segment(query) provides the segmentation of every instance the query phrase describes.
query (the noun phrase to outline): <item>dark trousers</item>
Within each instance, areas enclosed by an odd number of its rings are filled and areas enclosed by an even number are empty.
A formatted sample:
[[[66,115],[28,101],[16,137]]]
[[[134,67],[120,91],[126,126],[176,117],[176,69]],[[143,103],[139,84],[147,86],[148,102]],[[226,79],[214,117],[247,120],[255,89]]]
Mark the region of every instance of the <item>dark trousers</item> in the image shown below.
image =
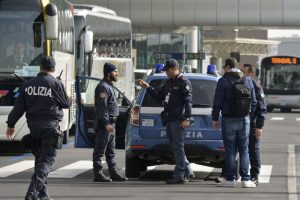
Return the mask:
[[[176,165],[173,173],[173,177],[179,179],[183,180],[185,176],[189,178],[189,175],[193,173],[185,154],[184,143],[184,139],[185,129],[183,129],[180,125],[181,121],[174,121],[170,122],[166,122],[166,132],[170,147],[174,155],[175,159],[175,165]]]
[[[114,129],[113,133],[108,133],[105,127],[105,126],[100,124],[98,129],[96,132],[95,144],[93,154],[93,163],[94,173],[96,173],[103,168],[102,162],[101,160],[103,157],[105,155],[108,168],[110,172],[114,172],[118,169],[116,168],[115,153],[115,132],[116,134],[115,128],[115,124],[113,124],[114,128]]]
[[[31,178],[31,182],[28,189],[26,196],[32,196],[38,198],[48,196],[47,191],[47,177],[50,172],[55,161],[56,151],[55,147],[57,140],[56,135],[56,131],[58,127],[58,122],[47,122],[46,124],[36,123],[30,123],[28,124],[30,131],[31,136],[33,140],[33,143],[31,147],[31,150],[35,158],[35,163],[34,172]]]
[[[252,122],[251,121],[249,140],[249,148],[248,146],[249,151],[250,165],[251,166],[250,170],[250,174],[251,178],[257,178],[260,172],[261,165],[260,156],[260,150],[259,146],[260,142],[260,139],[257,139],[255,135],[255,124]]]

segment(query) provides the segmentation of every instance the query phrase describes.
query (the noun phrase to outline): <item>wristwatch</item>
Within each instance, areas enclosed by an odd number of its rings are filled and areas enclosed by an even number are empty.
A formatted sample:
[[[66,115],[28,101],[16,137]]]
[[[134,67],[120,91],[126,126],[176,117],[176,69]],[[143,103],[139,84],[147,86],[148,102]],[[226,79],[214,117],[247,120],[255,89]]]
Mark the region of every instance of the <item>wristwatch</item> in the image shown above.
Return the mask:
[[[190,121],[190,118],[185,118],[186,121]]]

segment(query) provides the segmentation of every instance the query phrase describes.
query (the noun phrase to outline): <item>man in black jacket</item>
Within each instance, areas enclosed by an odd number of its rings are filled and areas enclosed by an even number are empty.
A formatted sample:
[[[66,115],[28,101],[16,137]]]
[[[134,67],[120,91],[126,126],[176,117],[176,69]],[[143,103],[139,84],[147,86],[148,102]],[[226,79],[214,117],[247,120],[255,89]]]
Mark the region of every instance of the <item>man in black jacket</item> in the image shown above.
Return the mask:
[[[8,116],[7,125],[8,126],[6,134],[9,140],[13,140],[15,130],[14,126],[26,111],[27,124],[30,130],[31,144],[32,142],[31,148],[32,152],[35,157],[35,163],[34,174],[32,175],[31,182],[24,200],[48,200],[50,199],[47,193],[47,177],[55,161],[56,152],[57,134],[59,134],[59,122],[62,121],[63,115],[62,108],[66,109],[70,107],[71,103],[67,95],[62,82],[50,74],[55,71],[55,62],[54,58],[50,56],[51,57],[43,57],[41,61],[40,72],[37,76],[24,84],[20,91],[20,96],[16,99],[14,107]]]
[[[255,113],[254,111],[254,116],[251,118],[250,123],[249,148],[250,167],[250,176],[252,181],[256,184],[258,184],[258,176],[260,172],[261,165],[260,158],[260,151],[259,147],[260,141],[260,137],[262,133],[262,129],[264,125],[264,123],[266,119],[267,110],[265,101],[264,96],[263,90],[260,84],[252,78],[253,83],[255,90],[257,103]],[[245,75],[245,76],[249,76],[252,77],[253,73],[253,68],[251,64],[244,64],[243,67],[243,71]]]

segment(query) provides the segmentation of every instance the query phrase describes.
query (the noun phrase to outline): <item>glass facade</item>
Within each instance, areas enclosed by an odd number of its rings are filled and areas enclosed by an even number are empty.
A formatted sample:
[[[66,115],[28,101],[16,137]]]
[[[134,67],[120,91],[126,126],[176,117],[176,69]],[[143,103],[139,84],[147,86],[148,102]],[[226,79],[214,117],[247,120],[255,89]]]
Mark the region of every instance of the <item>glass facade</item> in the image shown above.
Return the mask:
[[[156,63],[164,63],[166,59],[155,59],[155,53],[160,52],[171,53],[184,53],[189,52],[189,45],[191,45],[193,41],[192,40],[191,34],[187,33],[186,34],[180,33],[176,33],[150,33],[146,34],[140,33],[134,33],[132,37],[132,42],[133,49],[136,49],[136,69],[148,69],[153,68]],[[201,30],[199,27],[198,39],[198,52],[202,52],[202,43]],[[178,60],[180,66],[187,64],[188,60]],[[202,62],[198,62],[198,69]]]

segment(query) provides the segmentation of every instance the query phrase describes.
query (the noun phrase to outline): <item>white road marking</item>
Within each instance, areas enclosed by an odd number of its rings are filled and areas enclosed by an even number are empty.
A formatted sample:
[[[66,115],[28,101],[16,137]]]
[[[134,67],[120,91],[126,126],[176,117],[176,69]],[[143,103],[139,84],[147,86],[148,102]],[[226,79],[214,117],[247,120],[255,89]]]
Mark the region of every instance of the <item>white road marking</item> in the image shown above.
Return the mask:
[[[19,162],[11,165],[0,168],[0,177],[7,177],[13,174],[15,174],[29,169],[34,167],[34,160],[25,160],[20,162]]]
[[[278,121],[284,120],[284,117],[272,117],[271,120]]]
[[[91,161],[80,160],[82,161],[78,161],[64,167],[63,167],[51,172],[48,177],[53,178],[72,178],[80,174],[93,168],[93,162]],[[104,161],[101,162],[104,163]]]
[[[260,173],[258,177],[259,183],[269,183],[270,181],[272,169],[273,166],[271,165],[261,165]]]
[[[300,121],[300,118],[296,118],[296,121]]]
[[[288,147],[288,152],[287,169],[288,187],[288,194],[289,200],[298,200],[297,193],[297,186],[296,169],[296,162],[295,149],[295,145],[293,144],[289,144]]]

